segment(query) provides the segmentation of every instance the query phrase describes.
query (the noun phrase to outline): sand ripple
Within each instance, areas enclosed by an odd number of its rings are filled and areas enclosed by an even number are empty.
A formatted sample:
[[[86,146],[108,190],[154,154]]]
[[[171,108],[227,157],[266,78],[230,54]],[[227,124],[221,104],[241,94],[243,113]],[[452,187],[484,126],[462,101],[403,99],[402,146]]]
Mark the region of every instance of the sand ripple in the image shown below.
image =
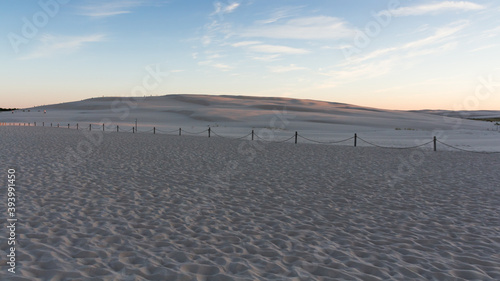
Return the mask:
[[[405,172],[396,185],[391,186],[386,177],[388,171],[399,171],[402,159],[410,159],[412,151],[392,151],[368,148],[336,147],[301,144],[262,144],[250,154],[237,151],[242,142],[209,138],[113,133],[104,134],[102,142],[77,164],[67,162],[67,149],[76,147],[85,137],[81,132],[52,128],[18,128],[0,127],[1,172],[14,165],[17,169],[19,189],[18,272],[15,277],[4,270],[0,274],[1,280],[137,280],[482,280],[500,280],[500,174],[495,170],[500,164],[500,156],[442,152],[423,152],[423,162],[410,172]],[[0,248],[5,252],[8,246],[2,241]],[[3,255],[0,261],[4,265],[7,258]]]

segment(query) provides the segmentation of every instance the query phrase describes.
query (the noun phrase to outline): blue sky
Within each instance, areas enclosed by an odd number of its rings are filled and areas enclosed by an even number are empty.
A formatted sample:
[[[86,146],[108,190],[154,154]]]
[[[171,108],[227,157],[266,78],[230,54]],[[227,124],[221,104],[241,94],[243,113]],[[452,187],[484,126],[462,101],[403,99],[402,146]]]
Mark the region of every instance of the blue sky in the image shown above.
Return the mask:
[[[305,98],[341,102],[388,109],[493,109],[500,110],[500,44],[500,4],[496,1],[337,1],[255,0],[241,1],[135,0],[113,1],[43,0],[6,0],[0,2],[0,57],[1,107],[25,107],[105,96],[160,95],[177,93],[190,94],[224,94]]]

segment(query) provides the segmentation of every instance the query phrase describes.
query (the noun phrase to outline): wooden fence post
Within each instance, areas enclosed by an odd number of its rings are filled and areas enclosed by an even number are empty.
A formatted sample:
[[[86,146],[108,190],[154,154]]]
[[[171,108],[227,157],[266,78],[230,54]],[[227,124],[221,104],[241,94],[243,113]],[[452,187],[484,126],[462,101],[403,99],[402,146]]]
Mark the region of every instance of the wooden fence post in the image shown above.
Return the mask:
[[[179,136],[181,136],[181,128],[179,128]]]
[[[102,126],[103,128],[103,133],[105,131],[105,127],[104,122]]]
[[[434,151],[437,151],[437,141],[436,136],[433,137]]]
[[[44,128],[44,121],[42,124]]]
[[[77,122],[76,127],[78,131],[79,128],[79,124]]]
[[[153,131],[154,135],[156,130],[154,126]]]
[[[70,124],[68,122],[68,130],[70,128]]]
[[[119,126],[117,124],[117,132],[119,132]]]
[[[91,124],[89,124],[89,131],[91,131]]]
[[[358,146],[357,145],[357,135],[355,132],[354,137],[354,147]]]
[[[208,137],[210,138],[211,133],[211,129],[209,126],[208,131]]]
[[[34,122],[34,126],[36,127],[36,122]]]
[[[135,127],[133,127],[133,133],[135,133]]]
[[[253,142],[254,138],[254,130],[252,130],[251,135],[251,139]]]
[[[295,135],[295,144],[297,144],[298,133],[296,130]]]

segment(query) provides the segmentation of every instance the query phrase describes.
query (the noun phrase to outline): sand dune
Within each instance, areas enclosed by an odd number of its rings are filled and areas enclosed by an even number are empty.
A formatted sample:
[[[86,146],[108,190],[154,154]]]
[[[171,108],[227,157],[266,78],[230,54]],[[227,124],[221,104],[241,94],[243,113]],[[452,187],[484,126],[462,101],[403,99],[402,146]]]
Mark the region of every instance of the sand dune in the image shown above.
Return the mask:
[[[95,133],[57,128],[23,127],[0,127],[1,171],[14,166],[17,170],[19,204],[18,261],[16,277],[5,270],[0,271],[0,280],[500,280],[500,176],[494,168],[500,166],[500,156],[425,150],[383,150],[378,148],[269,143],[201,137],[114,133]],[[69,153],[81,147],[82,158],[68,157]],[[1,243],[2,252],[7,250],[7,243]],[[3,255],[0,262],[5,264],[7,257]],[[82,143],[91,143],[86,151]]]
[[[350,126],[352,131],[366,131],[370,128],[383,129],[408,128],[424,130],[433,130],[438,129],[449,130],[458,128],[475,130],[489,128],[490,124],[476,121],[464,120],[458,121],[454,118],[446,118],[442,116],[425,112],[414,112],[385,110],[331,102],[282,98],[230,96],[188,95],[169,95],[161,96],[133,98],[127,97],[117,97],[95,98],[81,101],[31,108],[31,112],[1,113],[0,118],[7,122],[71,122],[100,122],[104,117],[116,123],[132,125],[137,118],[142,126],[171,126],[175,127],[190,126],[205,127],[211,125],[230,127],[268,127],[270,119],[278,113],[287,118],[291,128],[300,128],[305,130],[328,131],[338,131],[339,126],[346,125]],[[43,114],[43,110],[47,110],[47,114]]]
[[[131,130],[137,119],[139,131],[150,131],[155,127],[164,132],[174,131],[182,128],[187,131],[198,132],[212,127],[221,135],[232,137],[240,137],[248,134],[252,130],[272,130],[271,137],[276,140],[288,138],[297,131],[308,138],[323,142],[328,142],[350,138],[356,133],[373,143],[383,146],[408,147],[424,143],[437,136],[439,140],[462,149],[476,151],[500,151],[498,127],[489,122],[467,120],[427,113],[375,109],[339,103],[285,98],[229,96],[188,95],[169,95],[149,97],[116,97],[96,98],[80,101],[33,108],[23,111],[0,113],[0,122],[21,122],[42,124],[67,127],[68,123],[74,129],[79,122],[81,128],[88,128],[89,123],[99,124],[108,123],[107,129],[116,131],[116,125],[125,130]],[[361,141],[358,145],[367,145]],[[440,149],[449,149],[442,145]]]

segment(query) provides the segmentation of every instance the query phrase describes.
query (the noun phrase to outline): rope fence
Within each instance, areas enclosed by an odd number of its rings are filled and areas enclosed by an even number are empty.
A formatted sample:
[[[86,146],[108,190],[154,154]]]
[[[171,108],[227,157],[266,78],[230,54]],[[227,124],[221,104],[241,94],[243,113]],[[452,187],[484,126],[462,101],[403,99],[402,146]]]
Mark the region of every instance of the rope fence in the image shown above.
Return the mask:
[[[208,129],[203,131],[197,132],[191,132],[183,130],[182,132],[186,133],[187,134],[194,135],[198,135],[206,132],[209,131]]]
[[[269,140],[259,136],[260,135],[256,134],[255,135],[257,138],[258,139],[265,142],[278,143],[283,143],[288,141],[296,137],[294,136],[293,136],[287,139],[281,140]],[[295,143],[297,143],[296,141]]]
[[[168,131],[160,130],[161,129],[156,129],[157,132],[167,134],[171,134],[175,132],[180,132],[181,130],[182,129],[176,130],[178,129]]]
[[[298,133],[298,137],[302,138],[303,139],[314,143],[323,144],[333,144],[345,142],[351,140],[355,138],[353,137],[351,137],[343,140],[337,141],[321,141],[313,140],[309,138],[303,136],[299,134]]]
[[[205,130],[197,132],[192,132],[184,130],[181,128],[173,130],[162,130],[155,127],[148,130],[140,131],[134,126],[129,129],[123,129],[118,125],[114,126],[103,124],[88,124],[88,126],[81,126],[77,123],[73,126],[69,123],[50,123],[42,122],[42,127],[46,127],[46,125],[52,127],[91,131],[96,130],[106,132],[112,132],[112,131],[129,133],[128,132],[145,134],[150,133],[157,134],[155,133],[171,135],[175,133],[176,135],[180,136],[184,133],[190,135],[199,135],[207,132],[209,138],[213,135],[217,137],[234,140],[239,140],[251,138],[252,142],[255,138],[260,141],[272,143],[284,143],[294,139],[294,143],[297,144],[299,138],[300,138],[309,142],[320,144],[337,144],[352,141],[354,146],[356,148],[358,139],[368,145],[371,146],[384,149],[396,149],[400,150],[409,149],[416,149],[433,143],[433,150],[437,152],[437,144],[440,144],[451,149],[465,152],[485,154],[498,154],[500,151],[493,152],[469,150],[448,144],[440,141],[435,137],[430,141],[413,146],[403,147],[384,146],[373,143],[360,137],[356,134],[352,137],[340,140],[324,141],[312,139],[304,136],[296,132],[291,137],[278,140],[274,139],[274,135],[271,139],[256,134],[253,129],[250,133],[240,137],[226,136],[218,134],[210,127]],[[0,126],[21,126],[36,127],[38,123],[22,122],[13,123],[5,122],[0,122]]]
[[[431,143],[433,143],[433,141],[426,142],[426,143],[414,146],[406,147],[393,147],[381,146],[365,140],[359,137],[357,138],[364,142],[372,146],[379,147],[377,148],[394,149],[413,149],[417,148],[422,147]]]
[[[211,130],[211,134],[212,132],[215,136],[227,139],[238,140],[244,139],[252,135],[253,135],[253,131],[250,133],[244,136],[240,137],[233,137],[223,136],[216,133],[215,131]]]
[[[478,151],[468,150],[456,147],[437,140],[437,142],[447,147],[457,150],[465,152],[475,153],[484,154],[495,154],[500,153],[500,151],[498,152],[494,152]]]

